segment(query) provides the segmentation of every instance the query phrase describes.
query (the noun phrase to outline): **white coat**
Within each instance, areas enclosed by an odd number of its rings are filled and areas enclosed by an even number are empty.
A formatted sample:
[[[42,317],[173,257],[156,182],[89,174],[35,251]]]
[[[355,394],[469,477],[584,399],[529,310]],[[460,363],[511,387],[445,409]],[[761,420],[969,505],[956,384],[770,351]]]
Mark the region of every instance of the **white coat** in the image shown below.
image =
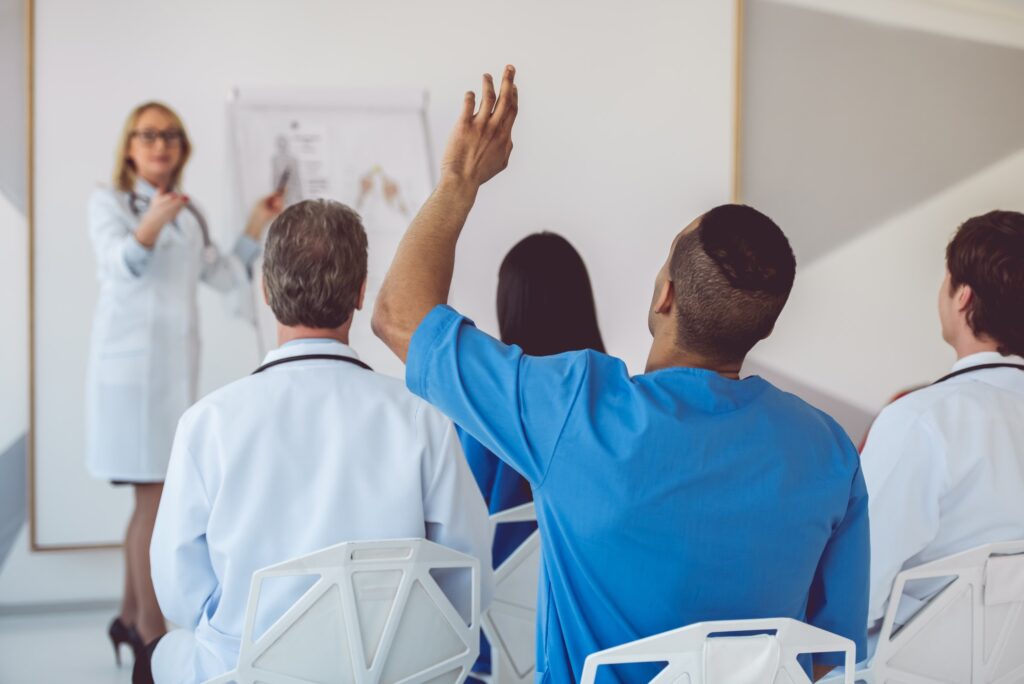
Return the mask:
[[[133,235],[155,189],[141,180],[136,186],[133,212],[131,194],[107,189],[96,190],[90,199],[88,215],[89,233],[97,261],[100,292],[94,317],[86,381],[86,460],[90,474],[99,479],[135,482],[159,482],[163,480],[177,422],[184,410],[195,401],[197,389],[199,338],[198,330],[197,287],[200,280],[223,292],[233,292],[235,312],[252,317],[247,270],[238,257],[220,254],[213,245],[204,248],[203,234],[196,216],[185,208],[162,230],[152,251],[143,249]]]
[[[203,398],[183,416],[178,429],[151,545],[152,580],[163,614],[181,629],[170,632],[158,643],[152,664],[156,684],[201,682],[236,666],[252,574],[256,570],[344,541],[424,537],[480,559],[482,607],[487,605],[491,591],[491,528],[485,504],[463,454],[454,426],[440,412],[407,391],[402,381],[342,361],[306,359],[282,364],[235,382]],[[263,633],[309,586],[284,580],[267,584],[260,598],[256,633]],[[332,340],[295,341],[269,353],[266,362],[297,355],[328,354],[356,357],[352,348]]]
[[[1024,539],[1024,372],[1014,368],[992,368],[966,373],[910,393],[887,407],[873,424],[860,460],[869,496],[869,514],[871,522],[871,582],[869,622],[873,628],[884,617],[895,576],[904,570],[987,543]],[[895,618],[901,625],[946,583],[926,581],[907,586]],[[954,371],[992,363],[1024,364],[1024,358],[984,352],[964,357],[953,366]]]

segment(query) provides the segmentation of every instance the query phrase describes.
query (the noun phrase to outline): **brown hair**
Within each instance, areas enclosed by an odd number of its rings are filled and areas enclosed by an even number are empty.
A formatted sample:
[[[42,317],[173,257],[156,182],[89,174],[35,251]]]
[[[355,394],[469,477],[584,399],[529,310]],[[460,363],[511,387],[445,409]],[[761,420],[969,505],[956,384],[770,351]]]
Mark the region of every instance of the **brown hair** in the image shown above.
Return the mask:
[[[965,285],[971,288],[972,296],[966,311],[967,323],[976,336],[988,336],[998,344],[998,351],[1002,354],[1024,355],[1024,213],[997,210],[969,219],[961,225],[947,247],[946,259],[952,289]]]
[[[781,230],[770,218],[749,206],[732,204],[716,207],[702,216],[696,228],[678,237],[670,262],[670,277],[673,283],[677,313],[677,345],[686,350],[695,352],[710,360],[725,362],[742,361],[755,344],[769,335],[788,298],[794,281],[796,264],[790,244]]]
[[[287,209],[274,220],[268,232],[263,265],[263,279],[269,305],[278,321],[287,326],[301,325],[314,328],[337,328],[346,322],[354,312],[367,271],[368,243],[360,216],[346,205],[331,200],[317,199],[298,202]]]
[[[119,141],[116,152],[113,182],[116,189],[125,192],[130,192],[134,189],[137,177],[137,173],[134,164],[128,156],[129,146],[140,116],[149,109],[154,109],[158,110],[170,118],[181,133],[181,156],[180,161],[171,178],[170,188],[174,189],[179,187],[183,170],[190,156],[191,144],[181,118],[167,105],[157,101],[149,101],[139,105],[132,110],[126,119]]]

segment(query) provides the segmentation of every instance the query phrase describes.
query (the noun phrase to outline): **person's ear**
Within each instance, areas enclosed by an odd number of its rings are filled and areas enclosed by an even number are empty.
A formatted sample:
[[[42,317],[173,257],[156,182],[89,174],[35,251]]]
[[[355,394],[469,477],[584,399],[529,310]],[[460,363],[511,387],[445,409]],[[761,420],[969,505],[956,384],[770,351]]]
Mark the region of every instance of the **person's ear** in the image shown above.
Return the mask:
[[[957,311],[963,313],[970,305],[973,299],[973,291],[969,285],[964,284],[960,286],[955,296],[956,300]]]
[[[260,287],[263,295],[263,299],[265,304],[270,305],[269,298],[267,291],[266,284],[264,279],[261,274],[260,281]]]
[[[674,285],[670,279],[666,279],[657,295],[655,302],[654,313],[664,315],[671,313],[674,303]]]
[[[364,304],[367,286],[367,279],[364,279],[361,286],[359,295],[356,306],[356,310],[362,310]]]

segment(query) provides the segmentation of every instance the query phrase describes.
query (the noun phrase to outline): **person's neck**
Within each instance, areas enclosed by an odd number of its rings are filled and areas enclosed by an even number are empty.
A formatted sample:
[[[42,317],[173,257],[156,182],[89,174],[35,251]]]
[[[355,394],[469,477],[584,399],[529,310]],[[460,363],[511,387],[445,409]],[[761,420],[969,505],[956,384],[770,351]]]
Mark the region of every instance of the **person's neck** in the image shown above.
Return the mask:
[[[710,360],[701,355],[690,352],[677,346],[674,341],[656,335],[650,351],[646,367],[645,374],[664,369],[680,367],[702,369],[711,371],[730,379],[739,379],[742,362],[725,362]]]
[[[966,334],[951,343],[956,353],[958,361],[964,358],[978,353],[987,352],[998,352],[999,344],[986,336],[981,338],[977,337],[972,334]]]
[[[143,175],[138,176],[144,181],[155,188],[159,192],[166,192],[170,190],[170,186],[171,180],[170,176],[164,177],[147,177]]]
[[[316,328],[304,326],[288,326],[278,323],[277,328],[278,346],[283,345],[291,341],[302,339],[331,339],[349,345],[350,321],[337,328]]]

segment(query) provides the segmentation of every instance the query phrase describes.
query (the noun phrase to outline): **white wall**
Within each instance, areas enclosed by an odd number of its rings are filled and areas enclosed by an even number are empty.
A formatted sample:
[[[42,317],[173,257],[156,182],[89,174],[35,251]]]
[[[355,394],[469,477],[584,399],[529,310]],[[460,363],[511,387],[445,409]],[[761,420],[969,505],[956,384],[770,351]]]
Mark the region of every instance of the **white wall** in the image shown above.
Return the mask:
[[[67,350],[48,346],[36,369],[54,397],[62,386],[51,362],[61,353],[83,357],[94,287],[82,213],[89,190],[108,177],[113,143],[125,111],[142,98],[164,98],[181,111],[198,146],[187,176],[188,190],[206,206],[216,237],[225,242],[232,233],[223,103],[233,85],[390,86],[427,87],[432,93],[430,118],[435,147],[440,148],[466,88],[478,86],[480,73],[513,61],[520,70],[521,113],[512,168],[484,190],[460,248],[453,302],[493,331],[496,269],[507,248],[528,232],[546,228],[564,233],[583,252],[592,272],[608,347],[640,371],[647,350],[646,313],[654,276],[675,233],[706,207],[729,199],[732,134],[733,3],[720,0],[666,1],[633,5],[584,1],[495,3],[447,0],[443,3],[306,1],[301,3],[216,2],[139,3],[122,0],[82,3],[69,0],[37,0],[37,262],[49,288],[40,301],[47,330],[64,329]],[[249,371],[255,359],[236,331],[218,327],[219,304],[203,298],[205,339],[225,337],[238,343],[217,347],[208,343],[203,362],[210,373],[209,386]],[[63,588],[83,599],[116,595],[119,582],[115,555],[84,552],[64,569]],[[42,557],[35,554],[0,577],[0,601],[44,599]],[[49,514],[90,509],[71,489]],[[86,565],[107,571],[102,583],[79,575]],[[111,530],[120,531],[122,520],[110,520]],[[53,333],[39,343],[54,345]]]
[[[27,227],[25,217],[0,193],[0,291],[6,294],[0,298],[0,318],[7,333],[0,336],[0,432],[0,449],[4,449],[27,430],[28,365],[27,350]],[[0,572],[0,608],[16,605],[63,601],[72,602],[112,598],[116,596],[122,577],[119,551],[81,553],[30,553],[26,526],[13,548],[10,556]]]

